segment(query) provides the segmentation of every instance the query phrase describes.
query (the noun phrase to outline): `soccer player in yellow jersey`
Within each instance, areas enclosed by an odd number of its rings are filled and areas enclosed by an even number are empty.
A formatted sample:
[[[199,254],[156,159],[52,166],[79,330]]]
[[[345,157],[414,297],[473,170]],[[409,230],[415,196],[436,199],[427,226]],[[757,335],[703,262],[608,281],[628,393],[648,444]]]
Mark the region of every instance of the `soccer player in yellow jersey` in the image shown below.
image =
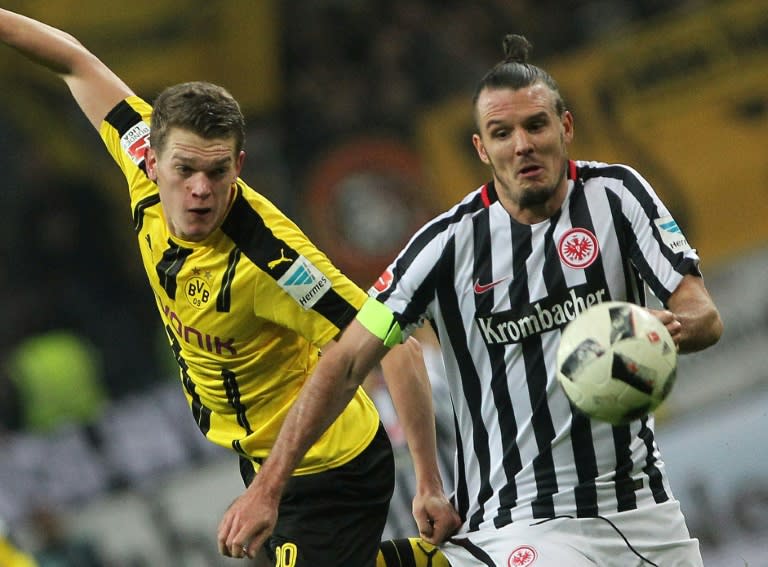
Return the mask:
[[[239,178],[244,158],[244,120],[236,100],[222,88],[202,81],[173,86],[160,93],[152,108],[71,35],[32,19],[0,9],[0,40],[60,75],[127,179],[135,229],[143,263],[172,349],[179,365],[183,390],[199,428],[208,439],[239,454],[244,482],[251,486],[303,384],[316,365],[321,348],[327,347],[354,317],[368,296],[339,272],[289,219]],[[267,515],[271,536],[261,548],[254,517],[254,490],[248,489],[230,506],[219,525],[218,544],[222,554],[233,557],[258,557],[279,567],[373,567],[394,483],[392,450],[374,405],[362,389],[355,385],[348,405],[304,455],[288,481],[271,492]],[[455,512],[443,493],[435,458],[421,456],[434,454],[434,432],[418,430],[408,440],[422,446],[414,453],[418,487],[413,511],[421,527],[451,530],[458,525]],[[398,372],[384,372],[402,416],[407,416],[431,407],[418,344],[411,343],[394,351]],[[258,526],[263,527],[264,500],[259,498]]]

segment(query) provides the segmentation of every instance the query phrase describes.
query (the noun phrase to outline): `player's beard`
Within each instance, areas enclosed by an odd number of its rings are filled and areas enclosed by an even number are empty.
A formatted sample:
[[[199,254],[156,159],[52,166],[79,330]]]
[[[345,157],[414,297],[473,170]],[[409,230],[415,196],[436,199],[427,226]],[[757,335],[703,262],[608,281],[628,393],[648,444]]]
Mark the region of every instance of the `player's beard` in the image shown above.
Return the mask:
[[[516,193],[510,189],[510,188],[499,175],[495,174],[494,177],[496,183],[503,192],[505,194],[513,198],[517,205],[521,209],[536,209],[546,204],[555,194],[562,178],[562,176],[552,185],[543,186],[537,185],[518,189]]]
[[[546,204],[556,191],[557,185],[540,188],[542,187],[525,189],[520,193],[519,202],[520,209],[534,209]]]
[[[520,209],[537,209],[547,204],[556,194],[561,185],[566,174],[566,168],[563,167],[556,178],[548,185],[539,185],[535,184],[528,187],[521,187],[516,194],[510,188],[504,181],[502,177],[497,174],[496,170],[492,167],[496,183],[500,185],[505,194],[513,197]]]

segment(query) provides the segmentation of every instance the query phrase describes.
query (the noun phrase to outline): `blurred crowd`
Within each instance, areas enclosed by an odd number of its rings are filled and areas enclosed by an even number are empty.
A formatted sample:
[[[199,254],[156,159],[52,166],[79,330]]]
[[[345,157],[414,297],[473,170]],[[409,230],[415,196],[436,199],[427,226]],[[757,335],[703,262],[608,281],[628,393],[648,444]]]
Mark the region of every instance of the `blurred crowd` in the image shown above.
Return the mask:
[[[537,61],[575,49],[601,36],[619,33],[627,24],[662,15],[666,12],[705,2],[648,0],[513,0],[489,0],[475,3],[458,0],[371,0],[364,2],[349,0],[294,0],[283,4],[283,53],[286,84],[286,96],[281,121],[287,157],[293,167],[299,169],[330,144],[360,132],[387,132],[408,138],[416,116],[425,108],[455,93],[471,93],[476,83],[490,66],[502,58],[501,38],[508,33],[524,33],[533,44]]]

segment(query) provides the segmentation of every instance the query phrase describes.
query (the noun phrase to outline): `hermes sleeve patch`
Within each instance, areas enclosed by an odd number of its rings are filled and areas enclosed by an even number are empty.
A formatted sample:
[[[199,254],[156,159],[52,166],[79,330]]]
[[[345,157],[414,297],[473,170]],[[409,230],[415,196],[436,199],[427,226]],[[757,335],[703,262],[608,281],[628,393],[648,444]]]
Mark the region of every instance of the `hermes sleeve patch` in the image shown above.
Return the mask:
[[[276,283],[306,310],[311,309],[332,287],[331,281],[316,267],[301,255]]]
[[[655,220],[654,222],[659,232],[663,242],[672,252],[677,253],[687,251],[691,249],[689,243],[676,222],[671,216],[668,215]]]

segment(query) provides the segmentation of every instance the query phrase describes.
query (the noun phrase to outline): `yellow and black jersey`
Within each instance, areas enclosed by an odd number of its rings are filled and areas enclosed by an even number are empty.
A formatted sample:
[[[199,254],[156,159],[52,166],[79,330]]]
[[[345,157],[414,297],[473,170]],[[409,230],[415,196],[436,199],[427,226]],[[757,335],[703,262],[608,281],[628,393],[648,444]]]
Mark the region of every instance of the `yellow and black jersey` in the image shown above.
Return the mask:
[[[186,242],[171,235],[164,219],[157,186],[145,174],[144,153],[149,137],[151,107],[139,97],[128,97],[110,112],[100,127],[100,135],[128,181],[133,220],[144,266],[179,366],[183,388],[197,424],[208,439],[259,463],[269,453],[285,416],[318,359],[319,349],[342,330],[363,304],[367,295],[335,268],[294,223],[265,198],[238,178],[234,197],[222,225],[202,242]],[[342,465],[364,450],[375,434],[380,420],[373,404],[361,388],[346,409],[306,455],[295,474],[312,473]]]

